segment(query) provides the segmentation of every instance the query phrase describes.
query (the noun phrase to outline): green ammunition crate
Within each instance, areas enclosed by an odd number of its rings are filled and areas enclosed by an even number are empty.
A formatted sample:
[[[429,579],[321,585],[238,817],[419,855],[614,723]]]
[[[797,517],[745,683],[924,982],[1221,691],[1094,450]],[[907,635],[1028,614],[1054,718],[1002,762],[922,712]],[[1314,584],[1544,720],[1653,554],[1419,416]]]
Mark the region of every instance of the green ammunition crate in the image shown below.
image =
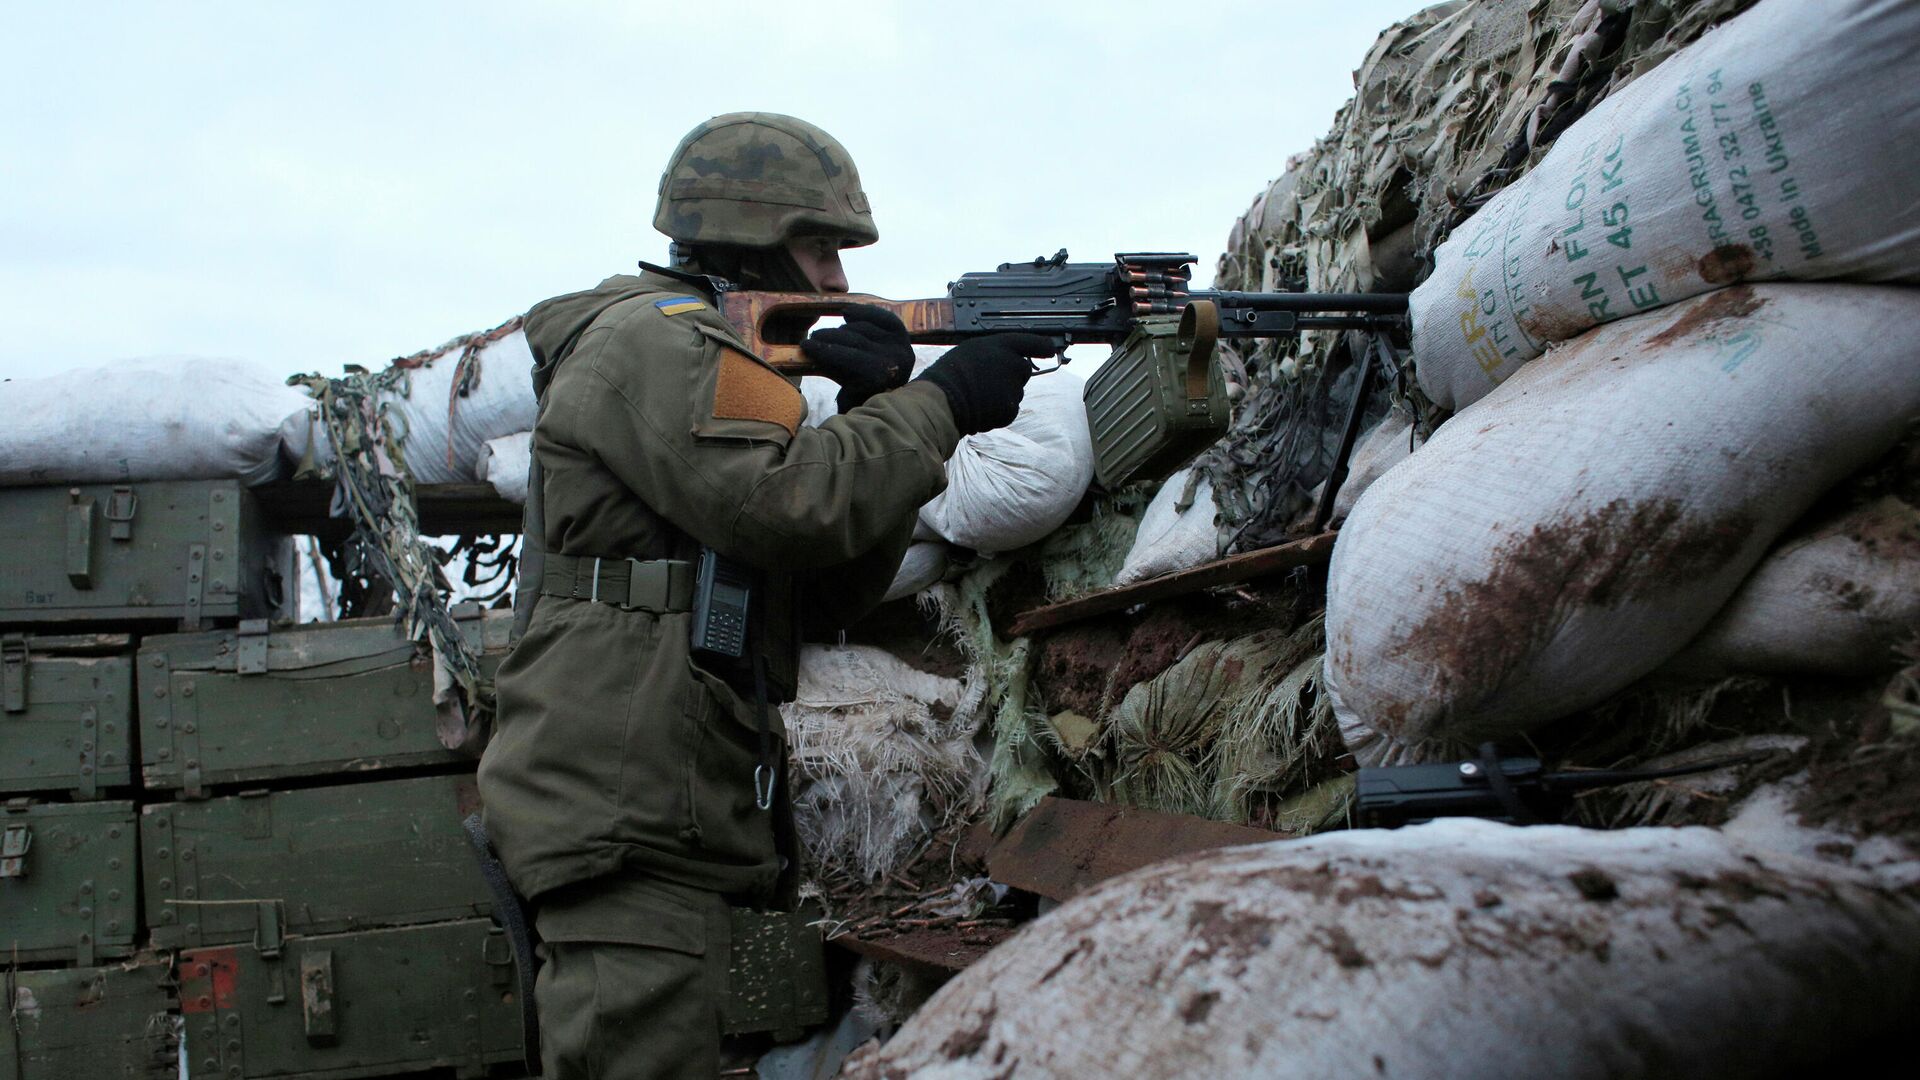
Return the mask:
[[[131,954],[137,931],[137,849],[133,803],[120,801],[38,805],[17,798],[0,807],[0,957],[5,961],[61,961],[92,967],[97,959]]]
[[[153,805],[144,808],[140,823],[145,911],[156,947],[178,948],[253,941],[263,933],[307,935],[486,916],[491,910],[489,893],[461,824],[479,804],[472,776],[437,776]]]
[[[204,795],[206,785],[319,776],[401,767],[470,763],[471,759],[444,747],[438,735],[431,658],[425,647],[406,640],[388,618],[372,618],[284,627],[249,620],[235,630],[144,638],[136,661],[143,778],[151,789],[183,789],[191,796]],[[486,653],[488,671],[506,647],[512,612],[473,610],[458,621],[468,641]]]
[[[102,787],[125,786],[132,783],[132,638],[123,634],[42,636],[0,635],[0,794],[69,790],[80,799],[96,798]]]
[[[1160,479],[1174,471],[1225,433],[1231,415],[1225,384],[1210,342],[1191,352],[1179,347],[1179,317],[1142,319],[1102,366],[1087,381],[1083,395],[1094,449],[1096,479],[1110,491],[1132,480]]]
[[[186,629],[243,618],[292,617],[296,612],[291,539],[270,533],[252,493],[232,479],[0,489],[0,624],[121,621],[176,621]]]
[[[522,1037],[512,947],[490,920],[479,920],[311,937],[292,937],[181,953],[179,969],[189,1080],[251,1080],[269,1078],[342,1080],[453,1066],[463,1075],[479,1076],[489,1065],[521,1061]]]
[[[152,959],[133,964],[73,969],[10,971],[4,976],[11,1001],[10,1016],[0,1023],[0,1080],[170,1080],[178,1074],[178,1040],[170,964]]]

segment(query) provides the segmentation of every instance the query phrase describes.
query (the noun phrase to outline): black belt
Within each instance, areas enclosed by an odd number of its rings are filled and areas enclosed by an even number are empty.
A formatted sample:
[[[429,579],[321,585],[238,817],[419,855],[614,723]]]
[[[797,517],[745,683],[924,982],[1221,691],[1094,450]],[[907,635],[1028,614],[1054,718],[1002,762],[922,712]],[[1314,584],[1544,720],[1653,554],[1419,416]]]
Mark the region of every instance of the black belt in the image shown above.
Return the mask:
[[[642,610],[658,614],[690,612],[695,579],[694,564],[683,560],[637,560],[548,554],[545,560],[541,591],[543,595],[613,604],[625,610]]]

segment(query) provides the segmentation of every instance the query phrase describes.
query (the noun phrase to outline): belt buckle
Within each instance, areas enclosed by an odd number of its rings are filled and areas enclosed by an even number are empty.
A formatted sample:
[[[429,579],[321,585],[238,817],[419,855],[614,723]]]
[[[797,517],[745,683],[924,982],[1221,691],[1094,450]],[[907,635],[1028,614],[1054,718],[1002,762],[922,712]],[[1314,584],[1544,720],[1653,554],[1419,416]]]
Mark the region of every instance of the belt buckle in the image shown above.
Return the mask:
[[[590,580],[590,602],[598,602],[599,575],[602,561],[601,557],[594,557]]]
[[[629,557],[624,560],[629,564],[629,573],[626,599],[620,606],[625,610],[631,611],[635,610],[646,611],[659,614],[645,603],[635,603],[635,591],[642,579],[643,560]]]

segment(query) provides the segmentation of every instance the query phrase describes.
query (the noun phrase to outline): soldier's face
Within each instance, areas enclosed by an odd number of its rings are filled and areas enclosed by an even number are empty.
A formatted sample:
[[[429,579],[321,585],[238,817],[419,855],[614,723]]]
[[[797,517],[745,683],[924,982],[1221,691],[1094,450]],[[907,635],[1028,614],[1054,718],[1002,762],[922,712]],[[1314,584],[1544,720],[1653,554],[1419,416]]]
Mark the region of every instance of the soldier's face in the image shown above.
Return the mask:
[[[844,293],[849,291],[849,283],[840,259],[841,244],[839,238],[820,236],[804,236],[787,240],[787,250],[817,292]]]

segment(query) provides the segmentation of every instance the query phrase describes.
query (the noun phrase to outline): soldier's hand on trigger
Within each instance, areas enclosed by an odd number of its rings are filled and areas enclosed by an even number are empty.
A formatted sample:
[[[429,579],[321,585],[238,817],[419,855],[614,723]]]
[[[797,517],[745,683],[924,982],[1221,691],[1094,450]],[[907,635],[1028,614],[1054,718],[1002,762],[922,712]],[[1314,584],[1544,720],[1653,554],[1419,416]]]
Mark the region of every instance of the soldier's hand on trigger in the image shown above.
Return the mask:
[[[827,376],[843,386],[836,403],[840,412],[847,412],[877,393],[906,385],[915,360],[907,328],[893,312],[877,306],[857,305],[844,310],[845,326],[815,332],[801,344],[801,351]]]
[[[1026,382],[1033,372],[1032,360],[1056,355],[1057,350],[1052,339],[1038,334],[1008,332],[968,340],[948,351],[919,377],[939,387],[946,395],[962,436],[1006,426],[1016,418]]]

